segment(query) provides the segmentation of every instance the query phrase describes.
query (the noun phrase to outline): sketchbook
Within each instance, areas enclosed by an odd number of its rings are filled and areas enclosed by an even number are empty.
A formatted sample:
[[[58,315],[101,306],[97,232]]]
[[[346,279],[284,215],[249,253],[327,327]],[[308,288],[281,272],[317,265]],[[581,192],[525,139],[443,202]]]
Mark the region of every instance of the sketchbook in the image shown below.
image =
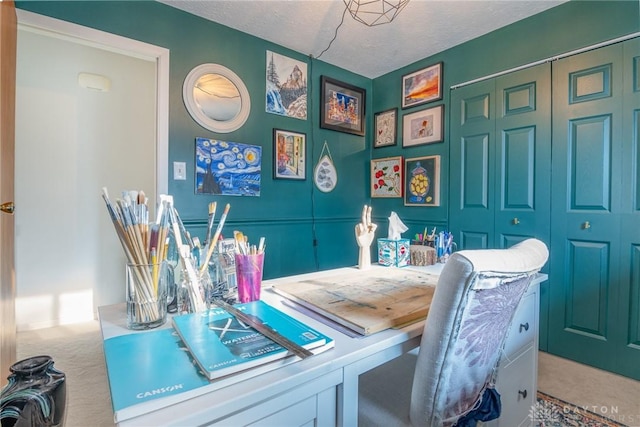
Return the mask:
[[[172,322],[174,327],[203,373],[210,379],[219,378],[292,356],[289,351],[219,307],[202,313],[194,313],[173,317]],[[237,309],[254,316],[286,338],[315,353],[326,350],[333,347],[333,340],[329,337],[262,301],[255,301],[236,305]]]

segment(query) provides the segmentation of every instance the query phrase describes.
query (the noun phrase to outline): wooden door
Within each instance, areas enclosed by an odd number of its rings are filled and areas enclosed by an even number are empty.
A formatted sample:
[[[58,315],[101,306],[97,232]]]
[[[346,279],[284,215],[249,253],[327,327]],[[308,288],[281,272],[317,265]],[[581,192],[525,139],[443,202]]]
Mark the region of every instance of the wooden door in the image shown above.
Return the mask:
[[[17,26],[15,8],[13,1],[2,0],[0,4],[0,55],[2,59],[0,69],[0,204],[13,203],[14,193],[14,149],[15,127],[15,83]],[[9,366],[15,361],[16,355],[14,256],[14,223],[13,214],[6,212],[0,212],[0,385],[4,384],[9,373]]]
[[[621,229],[622,201],[632,195],[624,193],[622,170],[623,158],[631,156],[631,152],[626,152],[623,140],[623,46],[618,44],[556,61],[553,66],[553,109],[552,222],[550,270],[550,311],[549,352],[611,371],[630,375],[631,371],[623,372],[618,359],[619,353],[625,345],[620,333],[621,319],[629,319],[629,311],[619,304],[620,293],[628,288],[622,271],[630,267],[622,265],[622,253],[628,248],[621,248],[621,234],[632,233]]]

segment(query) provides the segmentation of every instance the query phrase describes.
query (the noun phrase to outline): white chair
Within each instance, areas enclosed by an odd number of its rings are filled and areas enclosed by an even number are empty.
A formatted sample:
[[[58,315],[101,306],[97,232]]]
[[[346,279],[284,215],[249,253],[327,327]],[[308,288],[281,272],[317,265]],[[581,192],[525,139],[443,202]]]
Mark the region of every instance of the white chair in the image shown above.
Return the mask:
[[[515,311],[532,278],[544,265],[549,257],[545,243],[535,239],[527,239],[508,249],[465,250],[454,253],[445,264],[438,282],[426,321],[420,348],[360,376],[359,426],[366,427],[426,426],[432,427],[462,425],[473,426],[478,415],[483,412],[493,413],[488,419],[499,416],[499,398],[494,389],[497,368],[507,332]]]

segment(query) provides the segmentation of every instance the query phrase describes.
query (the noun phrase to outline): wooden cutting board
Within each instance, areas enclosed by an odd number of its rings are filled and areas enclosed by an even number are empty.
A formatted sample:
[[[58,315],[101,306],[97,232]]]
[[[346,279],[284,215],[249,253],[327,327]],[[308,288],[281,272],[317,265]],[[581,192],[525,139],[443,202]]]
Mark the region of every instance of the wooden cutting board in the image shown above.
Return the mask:
[[[366,270],[358,270],[338,275],[289,283],[273,284],[274,291],[362,335],[368,335],[386,329],[426,318],[437,282],[439,276],[414,270],[389,267]]]

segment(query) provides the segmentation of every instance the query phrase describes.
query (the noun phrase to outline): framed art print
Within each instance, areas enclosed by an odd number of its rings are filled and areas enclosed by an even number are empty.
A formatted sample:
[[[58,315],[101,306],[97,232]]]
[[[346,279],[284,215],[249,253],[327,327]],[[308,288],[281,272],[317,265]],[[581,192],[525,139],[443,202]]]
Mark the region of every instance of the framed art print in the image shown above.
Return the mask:
[[[273,138],[274,150],[273,148],[274,164],[273,175],[274,179],[287,179],[306,180],[306,153],[305,149],[306,143],[306,134],[278,129],[273,129]]]
[[[404,196],[404,206],[439,206],[440,202],[439,198],[440,192],[440,155],[422,157],[405,159]]]
[[[442,77],[443,63],[441,62],[436,64],[406,75],[402,77],[402,107],[403,109],[442,99],[443,95],[442,87],[443,75]]]
[[[196,194],[208,194],[232,196],[260,196],[261,182],[261,170],[262,150],[261,146],[197,137],[195,154],[196,176]]]
[[[322,75],[321,83],[320,127],[324,128],[357,135],[364,136],[365,132],[365,102],[366,90],[323,76]]]
[[[444,104],[439,106],[419,111],[409,114],[403,115],[403,147],[407,147],[424,144],[434,143],[443,141],[443,116]]]
[[[302,120],[307,120],[307,63],[295,60],[286,56],[267,50],[266,66],[266,112]]]
[[[371,198],[401,198],[403,185],[403,156],[390,157],[371,160]]]
[[[374,148],[397,145],[397,118],[398,108],[392,108],[375,114],[375,133]]]

